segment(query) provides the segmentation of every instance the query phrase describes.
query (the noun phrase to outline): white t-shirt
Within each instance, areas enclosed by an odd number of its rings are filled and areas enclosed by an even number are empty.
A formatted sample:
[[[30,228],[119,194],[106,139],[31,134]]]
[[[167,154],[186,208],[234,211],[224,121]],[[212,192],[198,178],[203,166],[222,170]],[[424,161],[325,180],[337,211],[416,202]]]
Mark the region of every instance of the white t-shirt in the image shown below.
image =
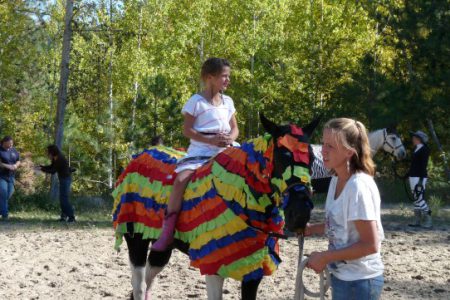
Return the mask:
[[[380,215],[380,195],[374,179],[369,175],[361,172],[355,174],[350,177],[338,198],[334,200],[337,181],[337,177],[333,175],[329,188],[325,207],[326,213],[325,232],[329,240],[329,249],[332,250],[346,248],[359,241],[359,234],[355,226],[353,221],[360,220],[375,220],[377,224],[378,239],[381,247],[381,242],[384,238],[384,233],[381,222]],[[380,252],[353,260],[334,262],[328,265],[330,272],[339,279],[349,281],[373,278],[378,276],[383,273],[384,266],[382,262]]]
[[[195,94],[187,101],[182,110],[183,115],[187,113],[195,117],[193,129],[199,132],[208,133],[230,133],[231,129],[230,125],[230,121],[234,113],[236,112],[233,101],[230,96],[222,95],[222,104],[218,106],[214,106],[199,94]],[[190,145],[187,151],[187,156],[212,156],[226,148],[216,146],[191,139],[190,141]]]

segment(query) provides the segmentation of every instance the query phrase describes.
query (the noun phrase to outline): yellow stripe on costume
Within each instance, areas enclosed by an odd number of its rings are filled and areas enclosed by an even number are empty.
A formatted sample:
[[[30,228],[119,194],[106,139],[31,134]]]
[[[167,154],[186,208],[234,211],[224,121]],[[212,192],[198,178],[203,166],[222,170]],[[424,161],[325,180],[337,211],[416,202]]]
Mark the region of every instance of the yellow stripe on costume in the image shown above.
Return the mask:
[[[170,191],[171,187],[167,186],[163,187],[160,189],[155,193],[156,189],[154,184],[150,184],[150,186],[147,186],[143,187],[138,183],[129,183],[123,188],[123,193],[119,194],[117,198],[120,199],[120,198],[123,194],[130,193],[136,193],[145,198],[153,198],[157,203],[161,204],[165,204],[170,195]],[[158,185],[157,183],[156,186]]]
[[[226,236],[235,234],[240,231],[244,230],[249,226],[238,216],[236,216],[230,220],[222,226],[219,227],[201,234],[190,243],[190,248],[195,249],[200,249],[204,245],[213,239],[219,239]]]
[[[217,191],[219,195],[221,195],[223,199],[227,200],[228,201],[234,200],[238,202],[242,207],[245,207],[245,196],[243,193],[242,189],[236,187],[232,185],[225,183],[218,178],[213,178],[213,181]]]
[[[270,273],[265,272],[265,275],[270,275],[276,271],[277,270],[277,266],[273,261],[269,255],[266,255],[264,259],[264,264],[266,268],[268,268]]]
[[[205,180],[204,182],[196,187],[195,186],[193,189],[191,185],[188,185],[185,191],[184,195],[184,199],[188,200],[191,199],[203,196],[204,195],[211,189],[212,185],[212,184],[211,180]]]
[[[228,265],[221,266],[217,273],[224,277],[230,277],[238,280],[242,280],[244,275],[248,274],[258,269],[263,267],[262,263],[267,255],[268,251],[267,252],[266,246],[250,255],[234,262]],[[256,263],[252,262],[256,261]]]
[[[253,140],[254,148],[255,151],[262,152],[266,151],[267,147],[267,141],[262,137],[261,137]]]

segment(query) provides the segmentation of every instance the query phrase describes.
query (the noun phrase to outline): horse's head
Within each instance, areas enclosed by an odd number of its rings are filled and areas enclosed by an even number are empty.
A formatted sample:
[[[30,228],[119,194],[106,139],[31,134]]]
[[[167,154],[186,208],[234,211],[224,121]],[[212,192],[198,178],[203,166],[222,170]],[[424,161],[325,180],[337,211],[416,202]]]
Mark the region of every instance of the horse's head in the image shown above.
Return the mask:
[[[401,160],[405,158],[406,156],[406,151],[401,139],[395,127],[396,126],[390,126],[385,129],[384,134],[383,150],[395,156],[395,158]]]
[[[313,204],[311,200],[311,188],[310,171],[314,156],[309,141],[310,136],[319,122],[319,118],[302,128],[292,124],[288,125],[280,126],[270,121],[261,114],[261,121],[266,131],[272,135],[274,141],[273,168],[272,183],[279,188],[283,198],[282,206],[284,211],[286,226],[289,231],[296,232],[303,230],[310,218],[310,213],[313,208]]]

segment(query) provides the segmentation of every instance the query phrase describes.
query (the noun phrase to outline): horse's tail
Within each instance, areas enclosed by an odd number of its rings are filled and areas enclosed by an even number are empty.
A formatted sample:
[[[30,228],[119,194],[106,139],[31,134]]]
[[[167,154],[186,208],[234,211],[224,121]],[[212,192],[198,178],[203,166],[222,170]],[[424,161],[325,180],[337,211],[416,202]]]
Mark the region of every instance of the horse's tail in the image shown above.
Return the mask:
[[[119,177],[112,193],[114,199],[113,212],[113,225],[116,231],[116,248],[117,250],[122,242],[122,238],[125,233],[142,233],[144,239],[156,239],[159,235],[165,210],[172,187],[177,159],[183,156],[184,153],[162,146],[157,146],[144,151],[133,158],[124,171]]]

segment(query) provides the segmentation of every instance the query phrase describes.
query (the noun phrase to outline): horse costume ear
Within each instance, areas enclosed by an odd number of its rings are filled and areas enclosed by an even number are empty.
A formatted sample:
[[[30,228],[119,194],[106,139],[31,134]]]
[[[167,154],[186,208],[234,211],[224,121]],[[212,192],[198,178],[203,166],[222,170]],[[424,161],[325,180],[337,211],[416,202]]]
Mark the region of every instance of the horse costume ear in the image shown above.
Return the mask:
[[[312,137],[311,136],[313,132],[320,122],[322,116],[318,116],[320,117],[315,118],[312,122],[307,125],[303,127],[303,130],[304,134],[308,136],[308,137]]]
[[[280,129],[276,124],[269,120],[263,115],[265,114],[260,113],[260,120],[266,132],[267,132],[273,136],[275,136],[279,135],[280,131]]]

